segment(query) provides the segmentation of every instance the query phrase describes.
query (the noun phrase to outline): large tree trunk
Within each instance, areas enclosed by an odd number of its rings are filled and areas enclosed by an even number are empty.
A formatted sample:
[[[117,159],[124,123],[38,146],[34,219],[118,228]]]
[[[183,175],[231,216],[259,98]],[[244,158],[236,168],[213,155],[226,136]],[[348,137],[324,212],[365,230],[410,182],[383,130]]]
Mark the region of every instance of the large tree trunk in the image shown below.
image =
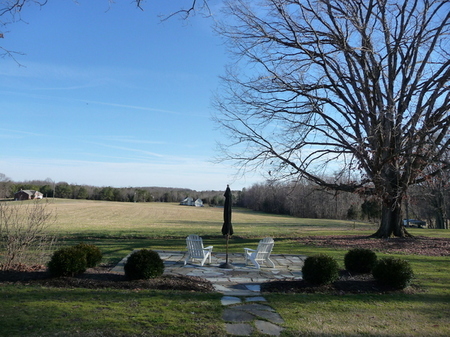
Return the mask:
[[[400,237],[412,237],[412,235],[407,232],[403,224],[401,203],[402,202],[398,201],[398,195],[397,198],[388,198],[384,200],[382,207],[382,213],[380,226],[376,233],[374,233],[371,237],[381,238]]]

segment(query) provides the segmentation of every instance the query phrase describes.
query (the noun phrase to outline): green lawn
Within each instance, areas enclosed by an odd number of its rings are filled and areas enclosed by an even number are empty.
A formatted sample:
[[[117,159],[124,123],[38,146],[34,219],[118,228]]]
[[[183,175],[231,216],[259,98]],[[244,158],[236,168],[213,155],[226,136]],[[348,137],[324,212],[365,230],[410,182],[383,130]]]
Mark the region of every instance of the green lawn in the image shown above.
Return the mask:
[[[8,285],[0,288],[0,294],[2,309],[0,314],[1,336],[72,336],[76,335],[87,336],[161,336],[194,335],[207,336],[224,335],[221,319],[220,295],[216,294],[206,294],[181,292],[102,290],[44,288]]]
[[[414,286],[420,288],[419,292],[411,294],[332,295],[322,294],[292,295],[276,294],[265,295],[269,302],[285,320],[285,336],[297,336],[300,330],[302,336],[450,336],[450,258],[412,255],[376,254],[380,257],[393,256],[408,260],[411,264],[415,273]],[[312,253],[323,252],[334,256],[342,263],[346,251],[305,247],[305,251]]]
[[[65,335],[100,336],[225,336],[225,332],[219,294],[142,290],[138,291],[70,289],[57,289],[31,286],[3,285],[0,289],[0,336],[61,336]],[[282,336],[450,336],[450,257],[433,257],[417,255],[394,255],[409,260],[416,275],[414,283],[421,291],[408,294],[337,295],[321,294],[270,294],[264,295],[285,321]],[[199,208],[159,203],[123,203],[64,200],[57,199],[48,206],[57,213],[57,222],[50,230],[60,238],[59,245],[71,245],[81,241],[97,244],[104,254],[104,263],[116,263],[135,248],[146,248],[166,250],[184,250],[187,234],[201,234],[208,245],[214,245],[214,252],[225,251],[225,242],[220,233],[222,222],[222,209],[209,207]],[[376,225],[346,221],[303,219],[268,215],[241,209],[233,209],[233,223],[236,235],[230,242],[230,251],[241,252],[243,247],[255,245],[260,238],[271,235],[276,238],[274,253],[285,253],[309,255],[323,252],[334,256],[342,265],[346,250],[297,244],[295,238],[303,236],[326,235],[368,235],[375,231]],[[450,231],[419,229],[411,229],[412,234],[450,238]],[[388,255],[381,251],[380,257]]]

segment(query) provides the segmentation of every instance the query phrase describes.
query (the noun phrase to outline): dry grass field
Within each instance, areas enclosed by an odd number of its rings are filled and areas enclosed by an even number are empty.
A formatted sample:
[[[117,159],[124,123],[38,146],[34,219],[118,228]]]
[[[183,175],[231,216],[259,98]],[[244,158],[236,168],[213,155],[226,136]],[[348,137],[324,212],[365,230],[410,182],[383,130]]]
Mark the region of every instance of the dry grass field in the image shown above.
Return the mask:
[[[219,207],[201,207],[183,206],[173,203],[125,203],[81,200],[49,199],[47,208],[56,214],[57,220],[51,230],[56,234],[64,236],[83,236],[90,235],[94,236],[143,237],[184,237],[193,233],[210,236],[221,236],[220,232],[223,221],[223,209]],[[232,220],[236,236],[249,237],[262,237],[267,236],[288,237],[303,236],[307,232],[313,231],[317,234],[322,231],[343,231],[347,233],[365,231],[374,231],[375,225],[349,221],[314,219],[303,219],[265,214],[234,207]]]

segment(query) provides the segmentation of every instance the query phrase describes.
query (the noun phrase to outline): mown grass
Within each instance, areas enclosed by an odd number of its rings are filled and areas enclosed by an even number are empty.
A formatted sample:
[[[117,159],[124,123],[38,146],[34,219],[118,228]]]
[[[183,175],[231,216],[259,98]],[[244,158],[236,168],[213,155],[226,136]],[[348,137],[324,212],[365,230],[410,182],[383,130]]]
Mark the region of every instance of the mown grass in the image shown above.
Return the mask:
[[[226,336],[221,314],[220,295],[182,292],[142,290],[138,291],[112,290],[60,289],[18,285],[2,285],[0,289],[0,336],[33,336],[68,335],[93,336]],[[407,259],[415,271],[414,288],[420,290],[410,293],[357,295],[321,294],[265,294],[266,299],[285,320],[283,336],[450,336],[450,258],[399,254],[388,254]],[[148,248],[162,250],[185,250],[185,236],[195,233],[202,235],[207,245],[214,245],[214,252],[225,252],[225,242],[220,233],[222,222],[222,208],[199,208],[157,203],[117,203],[63,200],[57,199],[48,206],[57,213],[58,220],[51,230],[60,238],[59,245],[72,245],[81,241],[96,244],[104,254],[104,263],[116,263],[135,248]],[[335,257],[342,266],[346,250],[298,244],[295,239],[302,236],[325,235],[368,235],[375,231],[376,225],[357,222],[295,218],[263,214],[241,209],[233,209],[234,238],[230,242],[230,251],[241,252],[243,247],[255,246],[261,237],[272,236],[276,238],[274,253],[284,253],[308,255],[326,253]],[[450,231],[418,229],[411,229],[412,234],[450,238]],[[387,256],[387,252],[379,252],[378,257]]]
[[[0,288],[0,293],[2,308],[0,315],[1,330],[0,335],[5,336],[156,336],[198,335],[203,336],[223,335],[222,323],[220,319],[221,311],[218,294],[203,294],[167,291],[163,292],[143,290],[137,291],[99,290],[44,288],[8,285]]]
[[[266,296],[271,304],[286,321],[284,336],[448,336],[450,332],[448,312],[448,303],[449,297],[445,298],[428,294],[406,295],[402,294],[392,295],[365,295],[333,296],[321,294],[293,295],[274,295]]]
[[[378,258],[392,256],[408,260],[413,268],[415,275],[413,282],[414,293],[374,294],[354,295],[324,294],[265,294],[272,307],[286,320],[284,336],[413,336],[450,336],[450,258],[429,256],[377,253]],[[343,268],[343,257],[347,251],[316,247],[304,247],[305,255],[315,254],[321,252],[334,256]]]

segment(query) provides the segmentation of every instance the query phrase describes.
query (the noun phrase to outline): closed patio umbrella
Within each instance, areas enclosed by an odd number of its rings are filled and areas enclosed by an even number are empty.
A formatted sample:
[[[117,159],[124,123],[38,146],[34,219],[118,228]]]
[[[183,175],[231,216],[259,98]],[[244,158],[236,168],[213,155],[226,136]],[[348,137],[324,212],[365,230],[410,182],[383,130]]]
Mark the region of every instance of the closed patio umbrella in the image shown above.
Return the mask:
[[[228,185],[227,184],[227,188],[224,194],[225,198],[224,209],[224,222],[222,228],[222,234],[230,236],[233,235],[233,227],[231,222],[232,214],[232,194],[230,189]]]
[[[226,238],[226,262],[220,265],[221,268],[233,268],[233,266],[232,265],[228,263],[228,243],[229,239],[233,234],[233,228],[231,220],[232,214],[232,194],[228,184],[226,190],[224,194],[225,198],[224,209],[224,222],[222,228],[222,234],[227,237]]]

